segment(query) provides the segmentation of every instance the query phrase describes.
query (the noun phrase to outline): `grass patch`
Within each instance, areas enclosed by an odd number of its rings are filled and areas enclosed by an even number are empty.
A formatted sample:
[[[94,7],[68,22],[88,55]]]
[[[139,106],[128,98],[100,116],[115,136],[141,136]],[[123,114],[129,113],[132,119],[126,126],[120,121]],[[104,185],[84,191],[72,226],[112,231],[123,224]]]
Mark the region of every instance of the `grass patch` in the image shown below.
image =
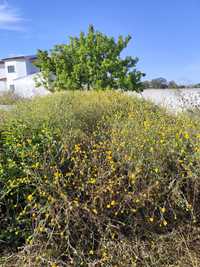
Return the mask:
[[[19,102],[25,101],[25,99],[21,97],[16,95],[13,93],[9,92],[5,92],[5,93],[0,94],[0,105],[11,105],[15,104]]]
[[[12,256],[3,262],[5,266],[29,266],[30,262],[36,266],[132,266],[139,267],[156,266],[200,266],[200,255],[198,250],[200,213],[199,202],[200,194],[200,142],[200,127],[198,121],[187,116],[181,117],[172,116],[150,103],[118,93],[109,92],[73,92],[56,94],[17,105],[16,111],[11,111],[1,125],[0,162],[1,187],[0,194],[0,221],[1,227],[0,238],[1,242],[0,249],[3,255],[8,248],[12,250]]]

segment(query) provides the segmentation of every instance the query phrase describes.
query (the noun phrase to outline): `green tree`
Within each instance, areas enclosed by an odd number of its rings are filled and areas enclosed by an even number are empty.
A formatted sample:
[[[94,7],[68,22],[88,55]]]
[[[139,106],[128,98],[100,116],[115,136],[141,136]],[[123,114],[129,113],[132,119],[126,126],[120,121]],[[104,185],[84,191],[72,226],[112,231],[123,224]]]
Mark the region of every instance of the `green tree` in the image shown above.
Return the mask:
[[[193,88],[200,88],[200,83],[196,84],[194,84]]]
[[[169,88],[173,88],[174,89],[178,88],[178,86],[175,81],[174,82],[173,80],[169,82],[168,87]]]
[[[130,56],[121,59],[121,53],[127,46],[132,37],[127,35],[126,39],[119,35],[117,42],[113,37],[109,37],[94,29],[94,28],[91,24],[87,34],[80,33],[79,37],[70,37],[69,43],[55,46],[49,51],[51,52],[39,50],[37,56],[36,66],[42,71],[37,81],[37,85],[42,85],[53,91],[64,90],[80,90],[103,89],[110,88],[114,89],[131,90],[139,91],[143,89],[141,79],[145,74],[135,69],[138,59]]]
[[[144,89],[147,89],[151,88],[151,81],[150,81],[147,80],[143,82],[143,85]]]
[[[152,88],[159,89],[164,89],[168,87],[168,83],[166,79],[161,77],[159,78],[153,79],[151,82]]]

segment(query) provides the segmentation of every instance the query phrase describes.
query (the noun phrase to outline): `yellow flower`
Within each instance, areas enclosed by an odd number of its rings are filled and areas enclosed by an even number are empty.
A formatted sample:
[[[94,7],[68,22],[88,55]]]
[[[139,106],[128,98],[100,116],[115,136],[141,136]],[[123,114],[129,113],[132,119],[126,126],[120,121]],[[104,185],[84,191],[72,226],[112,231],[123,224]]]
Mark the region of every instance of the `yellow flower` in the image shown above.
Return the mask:
[[[94,209],[92,210],[94,214],[97,214],[98,213],[96,209]]]
[[[78,145],[75,145],[75,152],[77,152],[81,151],[80,144],[76,144]]]
[[[192,205],[188,203],[187,202],[187,207],[190,211],[192,209]]]
[[[27,199],[30,203],[33,199],[33,195],[31,194],[27,196]]]
[[[54,174],[55,179],[56,178],[60,178],[61,177],[61,173],[57,170]]]
[[[44,231],[44,227],[42,226],[41,226],[38,228],[39,232],[43,232]]]
[[[159,171],[159,169],[157,168],[155,168],[155,172],[158,173]]]
[[[185,133],[184,137],[187,139],[189,139],[189,134],[187,133]]]
[[[94,253],[93,249],[92,251],[91,249],[89,252],[90,255],[93,255]]]
[[[95,184],[96,183],[96,179],[94,178],[90,178],[89,180],[89,184]]]
[[[105,258],[107,257],[107,252],[104,251],[102,254],[102,257]]]
[[[60,267],[56,264],[54,263],[50,266],[53,267]]]
[[[154,218],[152,217],[150,217],[149,220],[151,223],[154,222]]]
[[[37,162],[35,164],[35,168],[38,168],[40,164],[41,163]]]
[[[111,201],[111,206],[115,206],[116,205],[116,201],[114,200]]]
[[[110,162],[112,160],[112,156],[107,156],[107,158]]]
[[[163,225],[166,226],[168,225],[166,224],[168,224],[166,220],[163,220]]]
[[[166,208],[164,207],[159,209],[161,210],[160,211],[163,213],[167,212],[166,211]]]
[[[197,222],[196,218],[193,218],[193,223],[196,223]]]
[[[150,124],[149,122],[145,120],[144,123],[144,127],[147,128],[151,125]]]

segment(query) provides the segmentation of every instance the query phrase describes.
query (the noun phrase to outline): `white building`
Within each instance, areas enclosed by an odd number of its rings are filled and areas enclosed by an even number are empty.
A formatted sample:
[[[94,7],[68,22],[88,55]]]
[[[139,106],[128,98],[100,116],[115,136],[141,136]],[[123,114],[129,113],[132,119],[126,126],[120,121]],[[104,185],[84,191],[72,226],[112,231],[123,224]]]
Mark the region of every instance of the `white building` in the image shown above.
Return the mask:
[[[36,56],[18,56],[14,57],[7,58],[0,60],[0,92],[10,92],[8,91],[14,92],[14,93],[23,97],[31,97],[35,95],[42,95],[47,94],[47,90],[43,88],[36,88],[35,83],[35,78],[38,74],[39,73],[39,69],[33,64],[36,59],[37,59]]]

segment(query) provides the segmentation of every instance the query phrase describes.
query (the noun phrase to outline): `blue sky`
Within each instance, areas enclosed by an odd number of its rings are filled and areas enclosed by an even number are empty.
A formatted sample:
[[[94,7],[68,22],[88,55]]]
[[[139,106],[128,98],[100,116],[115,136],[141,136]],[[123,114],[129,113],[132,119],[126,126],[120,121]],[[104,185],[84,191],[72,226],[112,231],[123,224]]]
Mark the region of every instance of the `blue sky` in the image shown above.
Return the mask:
[[[90,0],[28,0],[0,0],[0,58],[15,55],[28,54],[32,54],[36,53],[37,49],[50,49],[54,44],[66,42],[68,36],[72,35],[77,35],[81,30],[86,31],[89,24],[93,24],[95,28],[105,33],[116,37],[121,34],[124,35],[130,34],[133,38],[124,54],[129,55],[138,56],[140,60],[137,67],[146,73],[148,79],[161,76],[171,80],[188,83],[196,82],[200,82],[200,0]]]

